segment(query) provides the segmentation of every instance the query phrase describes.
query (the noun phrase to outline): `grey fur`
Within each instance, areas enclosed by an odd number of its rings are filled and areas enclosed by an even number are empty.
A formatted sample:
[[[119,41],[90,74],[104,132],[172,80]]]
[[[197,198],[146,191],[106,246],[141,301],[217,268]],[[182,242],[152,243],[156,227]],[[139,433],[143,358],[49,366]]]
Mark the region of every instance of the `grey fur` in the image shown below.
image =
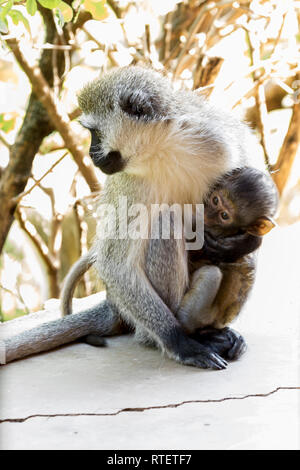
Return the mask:
[[[75,288],[77,282],[90,267],[94,264],[95,260],[95,253],[93,247],[89,252],[83,255],[72,267],[65,279],[63,288],[61,294],[61,308],[63,316],[68,315],[72,313],[72,299]]]
[[[182,302],[176,316],[187,333],[194,333],[199,328],[213,324],[214,320],[212,309],[213,304],[220,287],[222,279],[222,271],[216,266],[208,265],[200,268],[194,272],[191,279],[190,288],[183,298]]]
[[[96,308],[90,308],[84,312],[45,323],[30,330],[25,331],[13,337],[4,340],[5,348],[5,357],[6,363],[40,352],[48,351],[57,347],[74,341],[86,335],[93,334],[109,334],[116,325],[117,319],[113,310],[110,306],[108,302],[105,301]]]

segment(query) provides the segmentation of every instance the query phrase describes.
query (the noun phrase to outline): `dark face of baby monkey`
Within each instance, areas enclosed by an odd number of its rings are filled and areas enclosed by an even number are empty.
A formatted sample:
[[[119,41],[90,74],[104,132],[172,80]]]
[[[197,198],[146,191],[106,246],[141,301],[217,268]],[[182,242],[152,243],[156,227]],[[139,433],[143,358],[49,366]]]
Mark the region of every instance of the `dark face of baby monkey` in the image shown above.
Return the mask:
[[[278,195],[277,190],[271,178],[262,172],[253,168],[248,167],[244,167],[233,171],[223,176],[204,200],[204,212],[205,230],[215,238],[221,238],[235,235],[245,233],[261,237],[270,231],[276,225],[272,219],[276,211],[278,203]]]

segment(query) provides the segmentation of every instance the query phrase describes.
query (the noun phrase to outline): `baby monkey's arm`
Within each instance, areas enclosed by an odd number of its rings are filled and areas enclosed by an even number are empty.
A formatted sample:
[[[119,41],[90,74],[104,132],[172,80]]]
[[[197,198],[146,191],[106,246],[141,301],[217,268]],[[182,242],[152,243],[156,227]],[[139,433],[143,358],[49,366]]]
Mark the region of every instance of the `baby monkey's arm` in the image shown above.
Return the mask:
[[[225,263],[234,263],[239,259],[251,253],[259,248],[262,242],[262,237],[260,236],[253,235],[247,232],[231,236],[215,238],[207,231],[205,233],[205,242],[201,251],[197,252],[191,252],[190,257],[191,261],[195,261],[201,257],[202,260],[209,260],[212,264]]]

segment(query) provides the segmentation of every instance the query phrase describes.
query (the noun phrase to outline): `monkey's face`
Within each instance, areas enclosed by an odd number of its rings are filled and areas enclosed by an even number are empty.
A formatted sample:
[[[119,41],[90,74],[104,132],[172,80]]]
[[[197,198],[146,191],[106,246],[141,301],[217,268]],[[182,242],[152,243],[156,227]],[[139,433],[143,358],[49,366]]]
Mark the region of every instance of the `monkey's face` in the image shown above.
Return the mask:
[[[134,172],[151,147],[155,145],[155,139],[156,127],[162,125],[165,129],[168,111],[167,101],[162,98],[166,84],[164,78],[152,71],[136,67],[133,74],[132,68],[120,69],[110,73],[103,78],[87,85],[81,92],[79,96],[79,103],[84,113],[80,120],[83,126],[89,129],[91,133],[90,155],[95,165],[99,167],[103,172],[110,175],[120,171]]]
[[[104,173],[110,175],[123,170],[125,165],[125,161],[121,154],[118,150],[114,150],[104,153],[102,148],[101,133],[98,129],[90,129],[91,139],[90,149],[89,153],[95,165],[101,169]]]
[[[206,198],[204,202],[204,213],[205,229],[216,238],[221,238],[238,234],[239,233],[247,233],[257,236],[262,236],[266,234],[276,225],[272,218],[277,206],[277,194],[276,189],[270,178],[257,170],[246,167],[242,169],[234,170],[230,176],[224,176],[223,183],[216,186]]]
[[[209,194],[204,201],[204,218],[205,226],[215,237],[232,235],[238,231],[238,227],[235,207],[227,192],[221,189],[216,189]]]

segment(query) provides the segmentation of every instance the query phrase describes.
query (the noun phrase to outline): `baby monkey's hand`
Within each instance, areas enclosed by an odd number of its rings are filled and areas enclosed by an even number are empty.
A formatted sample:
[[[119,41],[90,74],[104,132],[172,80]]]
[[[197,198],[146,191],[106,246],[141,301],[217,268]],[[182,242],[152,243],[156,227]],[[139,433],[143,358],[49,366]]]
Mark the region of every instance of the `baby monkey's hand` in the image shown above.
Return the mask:
[[[233,263],[244,256],[253,252],[262,244],[262,237],[257,236],[247,233],[243,233],[232,236],[215,238],[207,231],[205,231],[205,240],[203,248],[201,251],[201,258],[210,260],[214,264],[223,262],[228,263]],[[193,254],[191,254],[192,258]]]

